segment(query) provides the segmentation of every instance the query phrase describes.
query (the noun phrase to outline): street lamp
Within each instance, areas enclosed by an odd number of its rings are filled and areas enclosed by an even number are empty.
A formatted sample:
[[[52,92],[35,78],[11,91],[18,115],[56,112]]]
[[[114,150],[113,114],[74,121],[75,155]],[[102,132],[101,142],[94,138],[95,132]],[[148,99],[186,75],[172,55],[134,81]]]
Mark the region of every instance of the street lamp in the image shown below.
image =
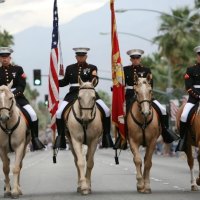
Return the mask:
[[[115,12],[118,13],[123,13],[129,11],[141,11],[148,12],[152,12],[160,14],[164,14],[164,15],[172,17],[177,19],[181,21],[185,21],[195,25],[199,25],[196,23],[194,23],[194,22],[178,16],[169,14],[158,10],[150,9],[136,8],[133,8],[129,9],[116,9]]]
[[[146,38],[142,36],[136,34],[124,32],[118,32],[118,34],[128,35],[131,36],[136,37],[151,43],[155,44],[156,43],[152,40]],[[109,35],[112,33],[108,32],[100,32],[100,35]]]

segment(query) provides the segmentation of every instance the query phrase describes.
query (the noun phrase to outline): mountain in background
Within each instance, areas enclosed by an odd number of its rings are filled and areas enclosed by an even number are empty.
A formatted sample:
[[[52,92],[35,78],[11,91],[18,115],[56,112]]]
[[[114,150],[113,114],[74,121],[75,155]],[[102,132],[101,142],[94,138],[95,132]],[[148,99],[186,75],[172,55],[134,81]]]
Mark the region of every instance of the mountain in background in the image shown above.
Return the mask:
[[[99,76],[102,77],[111,78],[111,38],[110,34],[106,35],[101,35],[100,32],[110,32],[111,27],[110,10],[109,4],[106,4],[105,6],[95,11],[89,12],[78,17],[68,23],[60,25],[60,35],[61,41],[63,62],[65,66],[76,62],[74,53],[72,48],[82,46],[92,48],[88,54],[88,62],[98,66],[99,72]],[[43,75],[48,75],[49,69],[49,60],[51,44],[51,39],[52,27],[46,28],[37,26],[39,27],[33,27],[14,35],[14,40],[15,42],[13,58],[15,63],[24,67],[24,70],[28,77],[28,81],[33,88],[32,81],[33,69],[41,69]],[[117,27],[118,32],[124,32],[136,34],[150,40],[156,36],[159,23],[159,14],[157,13],[136,11],[132,11],[121,14],[116,13]],[[144,49],[147,55],[157,50],[157,46],[149,42],[136,37],[119,34],[119,42],[123,64],[126,65],[130,63],[129,58],[126,54],[127,50],[134,48],[139,48]],[[120,8],[137,8],[156,9],[165,12],[170,12],[169,4],[169,1],[159,1],[153,4],[149,8],[149,4],[147,5],[145,0],[139,1],[122,0],[120,1],[116,1],[115,9]],[[35,87],[41,94],[48,93],[48,80],[47,76],[42,76],[42,86]],[[111,81],[100,80],[100,82],[96,89],[104,89],[105,91],[110,93]],[[65,88],[61,90],[61,97],[62,99],[68,90],[69,89]],[[59,5],[58,5],[58,11],[63,8]],[[43,96],[39,97],[43,100]]]

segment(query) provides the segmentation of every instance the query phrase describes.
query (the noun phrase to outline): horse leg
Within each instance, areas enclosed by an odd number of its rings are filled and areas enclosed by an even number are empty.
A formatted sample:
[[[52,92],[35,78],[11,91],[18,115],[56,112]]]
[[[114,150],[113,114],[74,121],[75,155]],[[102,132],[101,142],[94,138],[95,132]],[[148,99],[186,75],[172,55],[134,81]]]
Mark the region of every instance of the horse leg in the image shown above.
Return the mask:
[[[5,178],[4,183],[5,181],[4,191],[5,189],[4,193],[4,197],[6,197],[4,198],[11,197],[11,188],[9,175],[10,171],[10,160],[7,154],[6,149],[2,149],[1,151],[0,149],[0,156],[2,160],[3,166],[3,170]]]
[[[23,153],[23,155],[20,165],[20,171],[21,171],[23,164],[23,160],[25,156],[26,152],[26,149],[27,145],[25,145]],[[18,180],[18,189],[19,195],[23,195],[22,191],[20,187],[20,175],[19,173]]]
[[[78,181],[77,186],[78,184],[77,191],[77,192],[81,192],[80,176],[80,171],[77,164],[77,159],[78,161],[76,154],[74,150],[73,145],[71,145],[71,150],[74,157],[74,161],[77,171],[78,177]]]
[[[135,164],[136,168],[136,172],[137,186],[137,191],[139,192],[143,192],[144,190],[144,182],[142,174],[142,162],[139,150],[139,146],[130,138],[129,143],[130,143],[130,147],[133,154],[133,161]]]
[[[88,149],[86,157],[87,165],[86,172],[86,176],[85,174],[86,179],[89,189],[89,193],[91,193],[91,174],[94,164],[94,155],[97,147],[98,139],[97,141],[93,141],[90,145],[89,147],[88,145]]]
[[[82,153],[82,144],[77,142],[72,138],[73,147],[76,155],[77,157],[77,165],[80,175],[80,184],[81,192],[83,195],[85,190],[86,191],[88,190],[88,186],[87,185],[84,171],[85,169],[85,162],[84,157]]]
[[[193,146],[189,145],[188,144],[186,152],[188,165],[190,169],[191,179],[191,191],[197,191],[198,189],[197,185],[196,184],[196,180],[194,176],[194,159],[192,153],[192,147]]]
[[[15,162],[13,170],[13,184],[12,197],[15,198],[19,198],[19,195],[21,195],[21,190],[19,190],[19,186],[20,187],[18,182],[19,182],[20,171],[21,169],[23,156],[24,154],[24,144],[21,144],[16,150]]]
[[[144,193],[151,193],[150,180],[150,172],[152,165],[152,156],[156,145],[156,141],[153,141],[146,149],[146,151],[144,159],[144,173],[143,171],[144,185],[145,185],[144,188]]]
[[[196,180],[196,183],[199,187],[200,185],[200,140],[198,143],[198,153],[197,158],[199,166],[199,174]]]

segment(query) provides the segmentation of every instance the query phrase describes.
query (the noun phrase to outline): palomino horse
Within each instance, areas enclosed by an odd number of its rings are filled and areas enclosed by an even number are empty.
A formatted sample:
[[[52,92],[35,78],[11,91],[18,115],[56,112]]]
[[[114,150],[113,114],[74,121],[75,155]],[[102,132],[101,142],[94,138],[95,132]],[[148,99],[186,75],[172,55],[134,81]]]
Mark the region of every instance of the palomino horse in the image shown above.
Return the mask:
[[[191,191],[195,191],[198,190],[198,186],[200,186],[200,104],[199,104],[196,112],[193,118],[191,124],[192,122],[191,126],[188,127],[188,132],[186,136],[186,148],[185,152],[187,157],[187,162],[190,169],[191,181]],[[199,168],[198,176],[195,180],[194,171],[194,159],[192,151],[192,146],[197,147],[198,147],[197,162],[198,160]],[[182,104],[182,105],[179,109],[176,116],[177,125],[177,129],[179,130],[180,124],[179,125],[181,114],[182,112],[185,104]]]
[[[11,91],[12,82],[7,86],[0,86],[0,156],[2,160],[3,166],[3,170],[5,177],[4,197],[9,197],[18,198],[22,193],[20,186],[20,173],[22,166],[22,161],[25,155],[26,151],[26,147],[30,140],[30,134],[27,135],[27,127],[26,122],[19,109],[16,105],[15,99],[13,94]],[[11,192],[11,187],[9,175],[10,169],[10,160],[7,153],[14,151],[15,155],[15,159],[13,171],[13,188]]]
[[[78,177],[78,184],[77,191],[85,195],[91,193],[91,174],[94,164],[94,156],[100,136],[102,135],[102,131],[101,114],[96,104],[96,100],[95,91],[94,87],[96,79],[91,82],[84,82],[79,78],[80,89],[79,87],[78,99],[74,103],[70,109],[68,116],[65,111],[64,117],[67,129],[68,129],[67,137],[68,137],[71,147],[72,152],[74,157],[74,161],[77,169]],[[82,151],[84,146],[83,144],[87,145],[86,162],[86,171],[85,168],[85,157]]]
[[[151,78],[149,74],[146,78],[140,78],[139,79],[137,75],[133,77],[135,78],[136,84],[134,88],[136,95],[136,101],[132,105],[127,115],[127,119],[128,139],[130,146],[132,152],[134,157],[133,160],[135,164],[136,168],[137,191],[143,193],[151,193],[150,182],[150,170],[152,166],[152,156],[155,149],[157,139],[161,132],[161,127],[158,121],[157,113],[152,106],[152,88],[150,84]],[[146,146],[146,151],[144,159],[144,171],[142,171],[142,161],[139,148],[142,144],[145,148]]]

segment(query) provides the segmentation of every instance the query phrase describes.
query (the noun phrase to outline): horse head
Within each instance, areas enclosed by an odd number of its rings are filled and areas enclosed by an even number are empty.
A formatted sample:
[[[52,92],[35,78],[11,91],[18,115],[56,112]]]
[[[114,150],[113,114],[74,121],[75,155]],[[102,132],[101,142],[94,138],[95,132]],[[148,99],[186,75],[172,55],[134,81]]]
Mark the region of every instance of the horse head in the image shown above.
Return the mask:
[[[140,110],[142,114],[145,118],[151,114],[152,95],[152,88],[150,82],[151,84],[151,76],[149,73],[146,78],[141,78],[136,75],[134,77],[135,82],[134,89],[136,97],[137,102]]]
[[[93,120],[95,116],[95,110],[96,96],[94,86],[96,85],[96,81],[95,77],[92,81],[93,82],[83,82],[79,76],[79,82],[80,86],[78,96],[78,101],[80,112],[80,117],[81,121],[86,122]]]
[[[3,123],[7,122],[10,118],[12,113],[12,109],[15,102],[14,95],[11,91],[11,86],[12,88],[13,81],[12,81],[7,85],[9,86],[4,85],[0,86],[0,121],[4,122]]]

